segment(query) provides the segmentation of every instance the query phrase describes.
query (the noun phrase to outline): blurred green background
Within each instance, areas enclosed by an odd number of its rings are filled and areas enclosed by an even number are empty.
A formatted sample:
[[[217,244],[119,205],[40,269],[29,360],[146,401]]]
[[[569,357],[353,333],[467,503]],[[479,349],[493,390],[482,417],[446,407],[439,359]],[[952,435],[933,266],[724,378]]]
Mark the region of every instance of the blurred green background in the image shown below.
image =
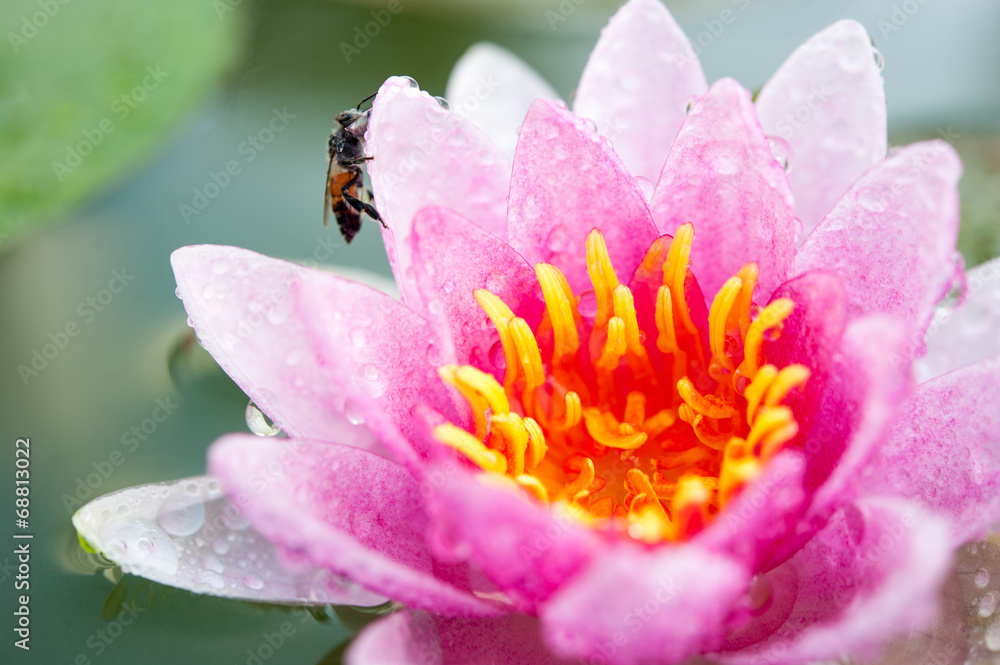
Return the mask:
[[[118,588],[91,568],[76,544],[64,496],[122,445],[121,435],[150,415],[158,399],[172,399],[180,407],[114,469],[94,494],[203,472],[205,448],[221,433],[244,428],[245,398],[198,356],[178,346],[187,329],[167,258],[174,248],[193,243],[232,244],[291,259],[389,272],[378,232],[369,224],[349,248],[320,224],[327,140],[334,114],[373,92],[389,75],[409,75],[434,94],[442,94],[451,66],[470,44],[486,38],[513,50],[549,79],[563,96],[571,94],[601,27],[619,3],[605,0],[401,1],[404,9],[348,63],[341,49],[385,2],[202,0],[129,3],[104,0],[5,0],[0,11],[0,353],[0,443],[3,451],[0,497],[13,502],[14,440],[32,438],[32,651],[13,649],[10,618],[15,602],[12,544],[0,545],[1,661],[70,664],[80,656],[99,663],[239,663],[285,620],[296,630],[273,660],[284,663],[336,662],[332,649],[348,634],[341,622],[144,586],[133,577]],[[799,43],[838,18],[853,17],[865,24],[885,58],[891,142],[900,144],[950,131],[965,162],[961,247],[970,266],[1000,254],[1000,5],[989,0],[911,3],[822,0],[693,0],[667,3],[690,37],[702,33],[724,8],[746,7],[700,54],[709,80],[731,75],[755,90]],[[17,369],[71,322],[80,330],[37,375],[23,375]],[[233,159],[241,170],[194,217],[181,211]],[[137,620],[109,642],[95,635],[108,630],[124,594],[144,608]],[[135,277],[99,311],[86,301],[106,287],[115,270]],[[259,149],[246,143],[278,113],[282,130]],[[95,145],[77,164],[67,150],[84,139]],[[918,10],[898,15],[901,3]]]

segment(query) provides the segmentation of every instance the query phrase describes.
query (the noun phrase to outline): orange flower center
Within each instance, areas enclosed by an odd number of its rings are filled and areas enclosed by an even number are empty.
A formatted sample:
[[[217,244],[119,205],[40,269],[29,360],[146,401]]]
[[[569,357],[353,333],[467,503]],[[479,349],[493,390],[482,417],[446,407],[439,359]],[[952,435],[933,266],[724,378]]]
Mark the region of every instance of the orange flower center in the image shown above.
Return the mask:
[[[810,371],[800,364],[778,369],[763,358],[762,341],[776,337],[795,306],[789,299],[777,299],[761,310],[752,301],[758,266],[750,262],[722,286],[709,309],[707,341],[695,324],[688,301],[695,282],[688,267],[694,228],[686,223],[668,244],[665,237],[652,244],[636,274],[648,278],[632,284],[649,292],[641,295],[639,311],[634,291],[618,281],[601,231],[592,230],[586,241],[586,264],[594,290],[577,297],[559,268],[542,262],[534,266],[547,309],[535,331],[490,290],[478,290],[473,294],[498,331],[505,362],[502,386],[493,375],[468,365],[439,367],[440,378],[461,393],[471,409],[473,433],[449,422],[435,427],[434,437],[463,454],[484,472],[546,504],[557,504],[596,528],[611,528],[648,543],[686,539],[703,528],[799,430],[791,409],[781,403],[789,392],[805,384]],[[656,327],[651,340],[638,322]]]

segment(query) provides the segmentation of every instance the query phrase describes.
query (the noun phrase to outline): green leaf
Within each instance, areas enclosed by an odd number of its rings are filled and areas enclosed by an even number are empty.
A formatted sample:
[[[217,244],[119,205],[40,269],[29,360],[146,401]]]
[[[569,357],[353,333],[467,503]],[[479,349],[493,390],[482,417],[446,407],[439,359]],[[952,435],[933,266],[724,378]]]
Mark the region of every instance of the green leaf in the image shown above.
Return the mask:
[[[231,0],[147,0],[133,4],[106,0],[69,1],[5,0],[0,6],[0,32],[5,52],[0,59],[0,237],[5,237],[4,244],[65,211],[136,168],[207,95],[235,60],[244,26],[240,13],[232,10]]]

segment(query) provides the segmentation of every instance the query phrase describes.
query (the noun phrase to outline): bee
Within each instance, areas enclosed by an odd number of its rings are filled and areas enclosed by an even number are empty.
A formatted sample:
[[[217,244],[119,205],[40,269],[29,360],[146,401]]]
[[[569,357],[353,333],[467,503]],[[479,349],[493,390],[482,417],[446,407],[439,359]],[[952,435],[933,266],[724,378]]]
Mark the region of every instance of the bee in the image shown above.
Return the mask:
[[[329,227],[329,216],[332,209],[340,232],[346,243],[350,243],[361,227],[361,216],[363,212],[386,227],[376,208],[363,199],[371,200],[371,194],[364,184],[364,164],[373,158],[365,155],[365,133],[371,109],[361,111],[356,107],[337,113],[335,120],[339,127],[331,133],[328,143],[329,161],[325,191],[324,226]],[[376,95],[372,95],[359,103],[359,107]]]

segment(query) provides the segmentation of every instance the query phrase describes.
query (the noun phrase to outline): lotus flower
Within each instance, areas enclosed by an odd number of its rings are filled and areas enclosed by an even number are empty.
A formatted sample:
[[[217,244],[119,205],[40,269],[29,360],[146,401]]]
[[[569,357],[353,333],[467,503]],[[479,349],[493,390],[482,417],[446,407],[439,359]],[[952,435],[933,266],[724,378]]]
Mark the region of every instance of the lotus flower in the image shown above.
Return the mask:
[[[351,593],[348,582],[406,607],[365,628],[347,655],[351,663],[676,663],[699,655],[726,663],[796,663],[875,654],[888,637],[928,624],[955,547],[987,532],[1000,512],[997,359],[996,261],[971,272],[970,302],[957,309],[937,309],[963,272],[955,253],[960,162],[948,144],[931,140],[886,153],[885,107],[878,58],[860,24],[842,20],[809,40],[785,62],[755,100],[732,79],[708,86],[690,44],[659,1],[630,0],[605,28],[582,76],[572,113],[527,66],[494,47],[477,46],[458,64],[448,89],[453,111],[400,77],[387,80],[374,101],[367,134],[371,180],[401,301],[354,282],[233,247],[192,246],[173,253],[178,290],[204,347],[291,440],[230,434],[211,445],[208,468],[244,519],[301,572],[291,582],[277,570],[288,603]],[[97,507],[87,506],[76,519],[90,543],[105,540]],[[302,568],[335,575],[304,589]],[[185,560],[151,572],[167,579]],[[155,510],[141,524],[155,532]],[[924,383],[912,381],[914,360]]]

